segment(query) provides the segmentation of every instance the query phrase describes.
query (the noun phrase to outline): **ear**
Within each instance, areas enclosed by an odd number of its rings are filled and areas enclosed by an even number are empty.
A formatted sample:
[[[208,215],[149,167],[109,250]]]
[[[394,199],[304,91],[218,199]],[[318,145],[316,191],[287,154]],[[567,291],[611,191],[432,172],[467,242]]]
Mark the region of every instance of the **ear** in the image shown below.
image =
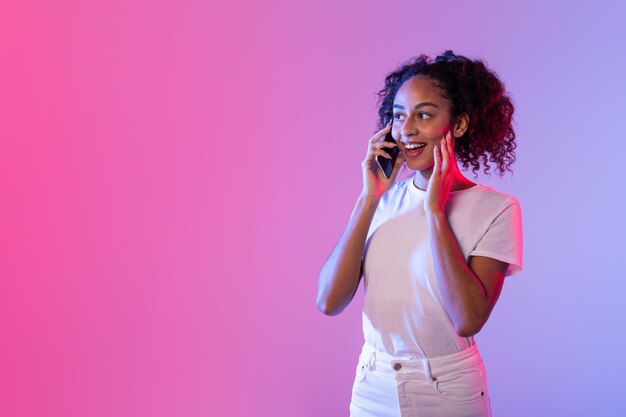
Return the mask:
[[[459,116],[458,116],[452,131],[455,138],[458,138],[464,135],[467,130],[469,126],[469,116],[467,113],[463,113]]]

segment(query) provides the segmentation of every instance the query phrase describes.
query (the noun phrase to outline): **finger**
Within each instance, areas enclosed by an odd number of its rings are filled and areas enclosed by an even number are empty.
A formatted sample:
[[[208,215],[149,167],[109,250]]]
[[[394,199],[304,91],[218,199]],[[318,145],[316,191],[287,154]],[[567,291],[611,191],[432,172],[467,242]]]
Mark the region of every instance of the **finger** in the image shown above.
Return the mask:
[[[376,143],[375,147],[376,146],[379,150],[382,147],[387,147],[391,148],[399,146],[396,143],[384,141],[383,141]]]
[[[432,175],[439,175],[440,164],[439,160],[440,156],[440,152],[438,148],[437,144],[434,144],[434,151],[433,149],[434,155],[434,166]]]
[[[448,133],[449,153],[450,157],[453,158],[454,158],[455,152],[455,139],[451,131],[449,132]]]
[[[380,140],[391,130],[391,124],[390,122],[387,126],[377,132],[370,138],[369,142],[372,143],[376,142]]]
[[[369,159],[371,159],[376,156],[382,156],[390,159],[391,157],[388,153],[382,150],[380,150],[376,149],[378,150],[373,150],[368,158]]]
[[[455,171],[459,171],[459,170],[455,154],[455,138],[451,131],[450,133],[449,131],[448,139],[449,159],[449,169]]]
[[[449,152],[448,142],[446,138],[444,137],[441,142],[442,164],[442,170],[441,168],[442,173],[446,173],[448,172],[450,163]]]
[[[378,142],[371,145],[370,146],[370,151],[374,151],[379,150],[383,148],[393,148],[397,146],[393,143],[382,141],[383,142]]]

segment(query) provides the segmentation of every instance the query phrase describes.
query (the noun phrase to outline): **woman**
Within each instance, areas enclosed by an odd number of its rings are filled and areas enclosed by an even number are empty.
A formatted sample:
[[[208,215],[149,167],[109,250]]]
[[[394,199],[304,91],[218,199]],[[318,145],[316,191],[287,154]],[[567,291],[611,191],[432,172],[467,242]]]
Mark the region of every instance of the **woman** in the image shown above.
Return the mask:
[[[522,271],[522,238],[520,206],[516,198],[470,181],[460,172],[457,159],[465,169],[471,165],[474,174],[483,166],[487,173],[493,162],[501,176],[515,160],[515,134],[511,124],[514,107],[498,77],[479,60],[472,60],[447,51],[432,62],[425,54],[415,58],[388,75],[380,92],[379,129],[369,141],[366,156],[362,163],[363,188],[344,232],[320,272],[317,301],[318,308],[327,315],[338,315],[351,301],[363,276],[365,289],[363,316],[364,345],[359,359],[350,406],[351,416],[491,416],[484,365],[473,338],[485,324],[499,296],[505,276]],[[400,153],[387,180],[375,158],[391,158],[387,150],[398,147]],[[416,174],[404,181],[394,182],[403,163]],[[390,130],[395,142],[383,141]]]

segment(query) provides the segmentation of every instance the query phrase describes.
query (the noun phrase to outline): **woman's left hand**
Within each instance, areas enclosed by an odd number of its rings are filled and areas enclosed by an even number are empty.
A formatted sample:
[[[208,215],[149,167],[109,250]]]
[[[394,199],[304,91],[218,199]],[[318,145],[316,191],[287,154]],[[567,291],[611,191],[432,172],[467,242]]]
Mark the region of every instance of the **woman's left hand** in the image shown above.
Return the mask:
[[[432,214],[445,214],[445,208],[452,185],[459,170],[454,153],[454,137],[449,130],[441,140],[440,144],[441,150],[435,144],[434,149],[434,167],[427,187],[424,205],[426,212]]]

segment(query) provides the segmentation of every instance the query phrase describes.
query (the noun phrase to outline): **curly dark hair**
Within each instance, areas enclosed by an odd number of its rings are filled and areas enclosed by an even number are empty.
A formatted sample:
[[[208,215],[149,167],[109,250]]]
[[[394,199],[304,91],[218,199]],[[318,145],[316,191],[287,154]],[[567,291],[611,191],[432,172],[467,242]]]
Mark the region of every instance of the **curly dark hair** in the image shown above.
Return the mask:
[[[451,115],[453,119],[464,113],[469,114],[469,126],[463,136],[455,141],[455,154],[465,170],[470,164],[475,177],[481,165],[484,164],[484,173],[488,174],[491,167],[488,162],[496,163],[500,177],[508,170],[515,160],[515,133],[511,123],[515,107],[505,91],[504,85],[495,72],[489,70],[481,60],[474,60],[459,56],[448,50],[433,61],[427,56],[423,54],[410,60],[386,76],[384,88],[378,92],[379,117],[378,129],[383,129],[393,116],[392,108],[395,95],[402,84],[408,79],[417,75],[429,78],[442,90],[442,96],[451,101]]]

